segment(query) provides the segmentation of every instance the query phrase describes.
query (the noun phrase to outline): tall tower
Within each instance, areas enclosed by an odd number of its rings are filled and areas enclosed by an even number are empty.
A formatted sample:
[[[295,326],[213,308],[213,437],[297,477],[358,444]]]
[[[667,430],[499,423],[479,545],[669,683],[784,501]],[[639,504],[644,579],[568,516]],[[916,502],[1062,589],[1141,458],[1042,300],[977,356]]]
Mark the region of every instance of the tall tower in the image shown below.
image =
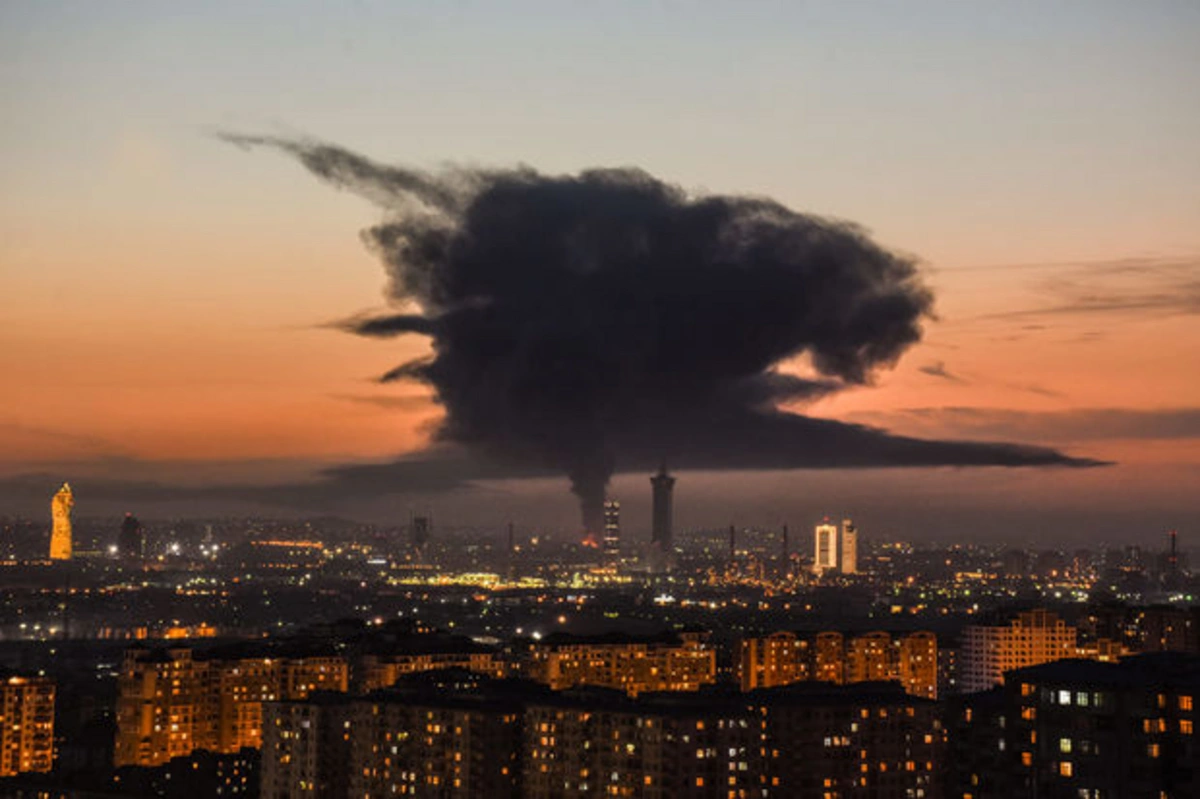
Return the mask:
[[[676,479],[668,474],[664,461],[658,473],[650,478],[653,490],[651,543],[656,552],[665,556],[669,556],[673,548],[672,513],[672,494]]]
[[[620,555],[620,504],[618,500],[608,498],[603,505],[604,530],[603,537],[603,553],[605,561],[614,565],[619,559]]]
[[[121,557],[128,561],[138,561],[144,557],[144,532],[139,520],[131,513],[126,513],[120,529],[118,540],[118,550]]]
[[[857,574],[857,530],[851,519],[846,518],[842,523],[841,556],[840,560],[841,572],[845,574]]]
[[[72,555],[72,529],[70,516],[74,503],[72,491],[68,483],[64,484],[51,500],[51,508],[53,524],[50,547],[50,560],[70,560]]]
[[[410,523],[410,540],[414,548],[422,549],[429,542],[431,526],[429,516],[413,516]]]
[[[819,574],[828,570],[836,570],[838,565],[838,540],[839,532],[838,527],[826,518],[823,523],[816,526],[814,530],[814,542],[815,546],[813,571]]]

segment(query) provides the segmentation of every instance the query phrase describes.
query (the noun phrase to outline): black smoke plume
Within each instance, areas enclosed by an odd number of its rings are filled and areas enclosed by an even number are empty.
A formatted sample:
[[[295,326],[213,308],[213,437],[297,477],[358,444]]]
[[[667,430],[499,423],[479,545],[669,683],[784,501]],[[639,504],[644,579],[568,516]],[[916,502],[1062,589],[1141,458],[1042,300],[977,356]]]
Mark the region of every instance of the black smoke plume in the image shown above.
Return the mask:
[[[854,225],[803,215],[767,198],[691,195],[638,169],[597,169],[556,177],[529,169],[428,171],[380,165],[340,148],[316,142],[226,134],[227,142],[283,150],[325,181],[367,197],[385,210],[385,221],[364,231],[364,239],[386,264],[397,314],[347,320],[343,327],[366,337],[422,334],[432,338],[433,358],[399,365],[380,379],[421,381],[431,386],[446,412],[438,437],[465,445],[481,458],[565,472],[581,502],[585,527],[597,531],[607,482],[616,468],[643,468],[666,456],[674,465],[713,468],[782,468],[844,466],[1090,464],[1046,449],[1003,444],[925,441],[786,412],[778,406],[866,382],[918,340],[933,303],[913,261],[879,247]],[[784,360],[805,354],[819,378],[806,380],[776,371]]]

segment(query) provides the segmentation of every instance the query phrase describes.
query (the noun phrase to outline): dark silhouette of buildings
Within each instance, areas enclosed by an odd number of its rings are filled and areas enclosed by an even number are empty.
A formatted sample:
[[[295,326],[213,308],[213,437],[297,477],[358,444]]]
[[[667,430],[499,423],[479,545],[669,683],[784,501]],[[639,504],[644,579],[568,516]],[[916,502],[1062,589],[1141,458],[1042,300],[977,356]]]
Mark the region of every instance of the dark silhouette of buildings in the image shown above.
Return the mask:
[[[1003,687],[954,699],[947,716],[952,741],[947,766],[949,796],[1032,796],[1054,798],[1149,796],[1176,797],[1200,796],[1200,749],[1195,742],[1195,703],[1200,694],[1200,657],[1179,653],[1153,653],[1126,658],[1117,664],[1071,658],[1008,672]]]
[[[431,521],[430,517],[422,515],[413,517],[410,524],[410,534],[412,547],[419,552],[423,552],[430,539],[431,531]]]
[[[653,491],[651,544],[655,555],[660,557],[660,568],[669,567],[669,562],[673,547],[673,525],[672,496],[676,478],[668,474],[665,461],[658,473],[650,478]]]
[[[693,693],[646,694],[634,700],[617,691],[591,687],[558,692],[521,680],[493,680],[466,672],[447,670],[416,676],[363,698],[320,694],[306,700],[265,703],[262,797],[272,799],[309,793],[325,797],[404,795],[542,797],[609,795],[656,798],[729,796],[784,797],[866,796],[883,797],[938,796],[937,771],[945,740],[936,703],[905,695],[896,683],[870,683],[854,687],[808,684],[742,694],[717,688]]]
[[[118,540],[118,549],[120,557],[127,561],[139,561],[143,559],[145,554],[145,539],[144,530],[137,517],[130,513],[126,513],[121,525]]]

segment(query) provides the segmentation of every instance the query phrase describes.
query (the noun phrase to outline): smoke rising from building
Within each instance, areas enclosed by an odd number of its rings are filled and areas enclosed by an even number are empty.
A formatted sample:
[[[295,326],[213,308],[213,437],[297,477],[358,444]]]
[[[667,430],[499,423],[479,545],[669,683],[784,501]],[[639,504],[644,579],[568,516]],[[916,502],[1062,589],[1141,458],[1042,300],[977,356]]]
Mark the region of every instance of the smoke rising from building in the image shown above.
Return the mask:
[[[363,232],[364,240],[386,265],[395,314],[349,319],[343,328],[370,338],[417,334],[432,338],[433,358],[398,365],[380,379],[428,383],[445,412],[437,438],[466,446],[477,457],[521,470],[546,469],[568,475],[589,528],[601,524],[606,485],[614,470],[643,469],[667,456],[677,468],[784,468],[848,466],[1092,464],[1041,448],[1004,444],[932,441],[893,436],[876,429],[805,417],[780,407],[867,382],[877,370],[893,364],[921,336],[922,322],[931,315],[932,297],[912,260],[881,248],[854,225],[797,213],[768,198],[691,195],[638,169],[591,169],[575,175],[543,175],[530,168],[428,171],[381,165],[336,146],[304,140],[222,134],[232,144],[275,148],[295,158],[317,177],[369,199],[384,210],[385,220]],[[790,359],[806,358],[811,379],[779,371]]]

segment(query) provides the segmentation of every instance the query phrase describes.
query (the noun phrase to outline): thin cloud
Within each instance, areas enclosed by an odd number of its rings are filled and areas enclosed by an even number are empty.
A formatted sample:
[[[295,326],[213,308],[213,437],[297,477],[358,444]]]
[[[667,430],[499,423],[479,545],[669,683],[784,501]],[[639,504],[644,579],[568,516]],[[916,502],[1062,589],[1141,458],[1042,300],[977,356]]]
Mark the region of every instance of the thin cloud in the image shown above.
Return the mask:
[[[955,383],[964,384],[969,382],[962,377],[948,371],[943,361],[937,361],[922,366],[918,369],[921,373]]]
[[[856,415],[860,421],[904,429],[916,428],[922,432],[961,436],[969,438],[1015,437],[1023,440],[1055,443],[1129,439],[1136,440],[1185,440],[1200,437],[1200,408],[1139,409],[1097,408],[1044,412],[989,408],[953,407],[909,408],[887,412],[869,412]]]
[[[433,399],[426,395],[409,395],[395,396],[332,394],[331,397],[338,400],[357,404],[371,406],[382,409],[412,411],[423,410],[429,410],[436,407]]]
[[[1101,315],[1134,317],[1191,315],[1200,314],[1200,257],[1184,258],[1133,258],[1085,263],[1027,265],[1031,268],[1048,270],[1055,273],[1038,281],[1033,286],[1041,295],[1049,298],[1044,304],[985,315],[985,319],[1019,319],[1040,317]],[[1009,266],[992,269],[1013,269],[1019,267]]]

